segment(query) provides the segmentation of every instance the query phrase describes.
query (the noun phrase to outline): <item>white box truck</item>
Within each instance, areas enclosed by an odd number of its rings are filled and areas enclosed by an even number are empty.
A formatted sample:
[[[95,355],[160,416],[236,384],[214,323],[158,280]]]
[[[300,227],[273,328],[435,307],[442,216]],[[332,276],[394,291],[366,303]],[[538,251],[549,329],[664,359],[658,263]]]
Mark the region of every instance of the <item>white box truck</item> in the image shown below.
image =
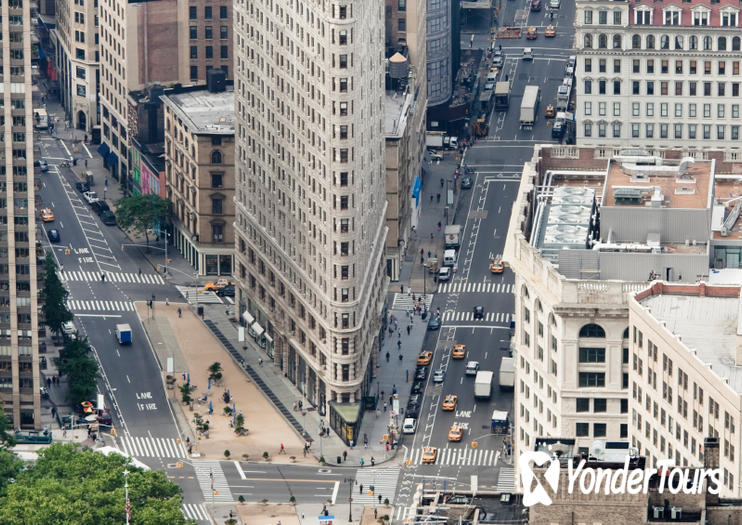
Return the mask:
[[[444,248],[447,249],[454,248],[458,249],[460,245],[461,229],[461,225],[447,225],[444,229]]]
[[[488,399],[491,395],[493,376],[494,375],[492,371],[480,371],[477,372],[474,385],[474,397],[477,399]]]
[[[529,128],[533,126],[535,122],[539,99],[539,86],[530,85],[525,87],[521,105],[520,122],[521,128]]]
[[[514,358],[510,357],[502,357],[501,360],[499,372],[499,381],[500,389],[504,390],[509,389],[513,389],[514,385]]]

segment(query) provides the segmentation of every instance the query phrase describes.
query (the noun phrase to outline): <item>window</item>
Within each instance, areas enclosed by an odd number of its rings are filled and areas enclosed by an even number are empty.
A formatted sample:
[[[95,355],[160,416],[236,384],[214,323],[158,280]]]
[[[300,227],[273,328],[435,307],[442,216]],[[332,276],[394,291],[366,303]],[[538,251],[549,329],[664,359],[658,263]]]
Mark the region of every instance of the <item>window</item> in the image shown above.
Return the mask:
[[[602,372],[579,372],[579,387],[605,387],[605,374]]]
[[[590,398],[576,398],[576,411],[579,412],[589,412],[590,406]]]
[[[725,126],[723,125],[718,125],[716,126],[717,130],[717,139],[720,140],[724,140],[725,136]]]
[[[605,116],[606,114],[606,102],[602,102],[602,101],[598,103],[598,112],[599,116]]]
[[[210,6],[205,6],[204,9],[204,17],[207,21],[208,20],[212,19],[212,7]]]
[[[222,242],[223,240],[223,225],[221,224],[213,224],[211,225],[212,233],[212,238],[213,242]]]
[[[606,94],[606,81],[604,80],[599,80],[599,94]]]
[[[711,104],[703,104],[703,117],[706,118],[710,118],[711,116]]]
[[[604,59],[600,59],[599,62],[599,72],[601,73],[605,73],[606,71],[606,60]]]
[[[674,81],[675,89],[674,91],[676,96],[682,96],[683,88],[683,82],[681,81]]]
[[[584,82],[584,90],[585,94],[591,94],[592,92],[592,81],[588,79],[587,78]]]
[[[584,104],[584,114],[585,116],[589,116],[592,115],[592,103],[589,101],[585,101]]]
[[[584,45],[583,47],[587,49],[591,49],[592,47],[592,36],[591,34],[587,34],[585,35],[584,36]]]
[[[594,437],[605,437],[606,435],[606,424],[604,423],[594,423],[593,425],[593,429]]]
[[[593,24],[593,11],[591,10],[587,10],[587,8],[584,12],[584,24],[589,25]]]
[[[639,138],[640,134],[640,125],[637,123],[633,123],[631,124],[632,134],[632,138]]]
[[[212,152],[211,157],[211,163],[214,164],[221,164],[222,162],[222,155],[220,151],[216,150]]]
[[[86,77],[86,70],[82,67],[77,66],[76,69],[76,77],[79,79],[85,79]]]
[[[616,95],[620,95],[621,91],[621,81],[619,80],[614,80],[613,85],[613,94]]]
[[[613,45],[613,49],[621,49],[622,47],[622,40],[621,35],[616,34],[615,36],[614,34],[612,39]]]
[[[661,103],[660,106],[660,116],[663,117],[667,117],[668,115],[668,104],[666,103]]]
[[[674,124],[674,138],[677,139],[682,139],[682,124]]]
[[[668,138],[668,124],[664,123],[660,123],[660,138],[664,139]]]
[[[209,40],[213,39],[213,27],[211,26],[205,26],[204,31],[205,29],[205,39]]]
[[[223,40],[227,40],[228,38],[228,26],[224,25],[220,26],[220,39]]]
[[[579,437],[584,437],[589,436],[589,423],[576,423],[576,436]]]
[[[695,118],[697,113],[696,108],[697,110],[697,107],[695,103],[690,103],[689,106],[689,116],[693,118]]]
[[[214,58],[213,57],[213,47],[211,46],[205,46],[205,58],[210,59]]]
[[[638,102],[632,102],[632,116],[640,116],[640,103]]]
[[[607,35],[603,34],[600,34],[598,38],[599,41],[598,46],[601,49],[605,49],[608,47],[607,44]]]
[[[598,12],[599,24],[604,25],[608,24],[607,23],[607,11],[603,10],[599,10]]]
[[[731,127],[730,136],[732,140],[739,140],[739,125],[732,125]]]
[[[220,47],[220,58],[225,59],[229,58],[229,56],[228,52],[229,46],[223,45],[221,46]]]
[[[605,363],[605,348],[579,347],[579,363]]]
[[[406,0],[398,0],[398,11],[405,11],[406,9]]]
[[[219,198],[212,198],[212,214],[215,215],[221,215],[223,212],[223,199]]]
[[[347,92],[348,88],[348,79],[346,78],[340,78],[339,81],[339,90],[342,94],[343,93]]]
[[[613,116],[620,116],[621,114],[621,103],[619,102],[614,102],[613,105]]]
[[[212,173],[211,176],[211,187],[214,188],[221,188],[223,183],[223,175],[221,174]]]
[[[596,398],[594,399],[593,400],[593,411],[596,412],[600,413],[608,411],[607,410],[607,399],[605,398]]]
[[[340,54],[338,58],[339,58],[339,67],[344,69],[348,67],[348,55],[346,54]]]
[[[588,121],[584,121],[584,136],[587,137],[591,137],[592,135],[592,123]]]
[[[641,47],[641,38],[640,36],[636,34],[632,36],[632,49],[640,49]]]
[[[220,19],[227,19],[228,17],[228,13],[227,6],[220,6]]]
[[[703,139],[708,141],[711,137],[711,125],[704,124],[702,128],[703,134]]]
[[[76,91],[78,96],[85,97],[86,95],[86,86],[81,84],[77,84],[76,87]]]
[[[646,84],[646,94],[649,95],[654,95],[654,82],[652,81],[647,81]]]
[[[598,136],[601,137],[606,137],[606,124],[604,121],[600,121],[599,123],[598,121]]]
[[[646,65],[646,70],[648,74],[653,74],[654,72],[654,60],[650,59],[648,59]]]
[[[616,73],[620,73],[621,71],[621,61],[618,59],[614,59],[614,63],[613,72]]]
[[[688,127],[688,131],[689,139],[696,139],[697,133],[697,125],[693,124],[689,124]]]
[[[198,38],[197,33],[198,33],[197,28],[197,26],[190,26],[189,31],[189,38],[192,39],[196,39]],[[194,76],[190,77],[193,78],[193,77]]]
[[[622,12],[619,10],[614,10],[613,13],[613,24],[616,25],[621,25],[622,23]]]
[[[696,96],[697,94],[697,83],[693,81],[690,81],[689,84],[689,95],[692,96]]]
[[[708,25],[708,11],[704,10],[700,10],[693,12],[693,25],[700,26],[704,26]]]
[[[85,50],[81,48],[76,48],[76,58],[80,60],[85,60]]]
[[[401,17],[397,19],[398,25],[398,31],[403,32],[407,31],[406,30],[406,18],[403,18]]]
[[[581,329],[579,333],[579,337],[584,338],[582,337],[601,338],[605,338],[605,333],[602,327],[596,324],[585,324]]]
[[[724,118],[725,114],[725,105],[723,104],[717,104],[717,117],[720,118]]]
[[[621,136],[621,122],[614,122],[612,128],[613,126],[613,137],[616,138],[620,138]]]
[[[592,61],[590,58],[586,58],[584,61],[584,71],[588,73],[591,72],[592,72]]]
[[[198,58],[198,50],[197,46],[190,46],[190,57],[191,59],[195,59]]]

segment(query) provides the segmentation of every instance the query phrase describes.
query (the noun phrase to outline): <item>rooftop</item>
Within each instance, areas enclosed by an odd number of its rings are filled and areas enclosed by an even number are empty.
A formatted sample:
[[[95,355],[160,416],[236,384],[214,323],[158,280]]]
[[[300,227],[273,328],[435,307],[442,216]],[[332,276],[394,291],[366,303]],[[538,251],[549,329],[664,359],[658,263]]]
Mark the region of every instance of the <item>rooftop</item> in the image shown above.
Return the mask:
[[[680,23],[678,25],[682,27],[694,27],[693,12],[700,6],[706,7],[709,13],[708,18],[707,27],[718,27],[722,26],[722,19],[721,14],[725,8],[733,7],[735,10],[739,8],[738,0],[670,0],[660,3],[655,3],[651,0],[634,0],[629,3],[632,8],[647,8],[653,12],[653,25],[658,26],[663,25],[663,10],[670,7],[677,11],[681,11]],[[633,15],[629,18],[633,23]]]
[[[206,89],[162,96],[163,101],[187,126],[195,134],[233,135],[235,127],[234,92],[231,86],[226,91],[214,93]]]
[[[736,365],[738,340],[742,332],[742,303],[739,296],[740,287],[736,286],[709,286],[704,283],[692,286],[657,283],[648,290],[637,294],[635,298],[641,305],[649,309],[653,318],[660,322],[664,322],[667,329],[682,341],[683,345],[695,353],[700,361],[709,365],[712,371],[723,380],[728,381],[729,387],[739,394],[742,394],[742,366]]]
[[[705,209],[711,204],[710,190],[714,173],[712,162],[689,159],[679,161],[669,161],[657,157],[624,155],[611,160],[609,166],[602,204],[604,206],[659,207],[689,209]]]
[[[387,139],[398,139],[403,136],[409,114],[414,96],[410,93],[402,93],[394,91],[387,91],[385,98],[385,135]]]

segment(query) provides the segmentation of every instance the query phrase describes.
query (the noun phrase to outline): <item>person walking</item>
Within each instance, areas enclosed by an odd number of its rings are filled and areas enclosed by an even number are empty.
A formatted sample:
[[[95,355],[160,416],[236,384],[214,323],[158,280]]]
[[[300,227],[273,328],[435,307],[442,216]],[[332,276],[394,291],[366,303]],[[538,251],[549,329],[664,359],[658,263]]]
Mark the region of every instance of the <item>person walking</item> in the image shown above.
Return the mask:
[[[279,454],[286,454],[285,448],[283,443],[280,444],[280,449]]]
[[[410,335],[411,331],[411,326],[409,325],[407,325],[407,332],[408,336]]]
[[[363,484],[360,484],[359,487],[359,494],[363,494]],[[361,458],[361,466],[363,466],[363,461]]]
[[[347,459],[347,451],[343,451],[343,455],[342,453],[343,458],[343,462],[345,462]]]
[[[387,402],[385,401],[383,405],[383,411],[386,412],[387,410]]]
[[[372,456],[370,460],[371,462],[372,467],[375,466],[375,458]]]

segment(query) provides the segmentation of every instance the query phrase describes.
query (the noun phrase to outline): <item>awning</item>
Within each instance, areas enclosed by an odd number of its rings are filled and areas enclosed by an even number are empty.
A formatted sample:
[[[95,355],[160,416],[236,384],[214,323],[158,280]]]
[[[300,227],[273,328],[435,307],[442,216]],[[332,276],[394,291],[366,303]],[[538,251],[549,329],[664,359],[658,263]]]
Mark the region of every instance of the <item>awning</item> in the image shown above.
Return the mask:
[[[421,189],[421,178],[417,175],[414,181],[411,194],[413,198],[417,199],[419,196]]]
[[[105,143],[101,143],[97,149],[97,152],[103,157],[105,157],[109,152],[109,146]]]
[[[118,163],[118,159],[117,155],[113,152],[109,152],[107,158],[107,162],[108,166],[114,166]]]
[[[243,318],[248,325],[252,324],[254,322],[254,318],[250,313],[250,312],[246,310],[242,315],[243,315]]]
[[[264,328],[257,322],[255,322],[251,327],[251,328],[257,337],[261,336],[264,332]]]
[[[264,337],[268,343],[273,343],[273,338],[267,334]]]

